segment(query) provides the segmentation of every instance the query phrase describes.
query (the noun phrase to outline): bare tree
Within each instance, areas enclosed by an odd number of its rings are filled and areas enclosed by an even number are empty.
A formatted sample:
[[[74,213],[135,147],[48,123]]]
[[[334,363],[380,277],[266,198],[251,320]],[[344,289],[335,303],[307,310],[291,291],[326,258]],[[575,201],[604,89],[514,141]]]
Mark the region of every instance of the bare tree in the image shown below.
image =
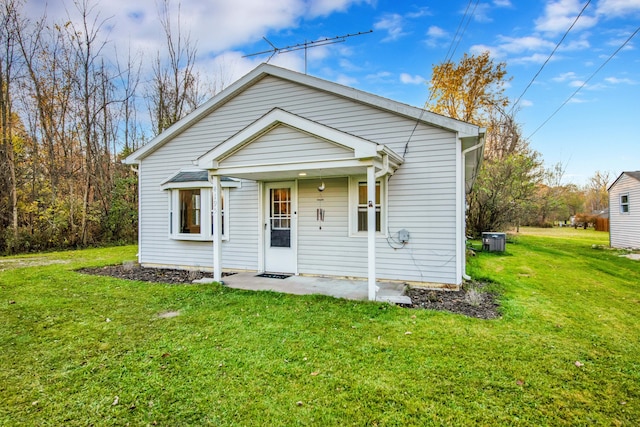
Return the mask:
[[[17,238],[18,230],[18,203],[16,169],[14,145],[14,130],[16,118],[13,108],[13,95],[16,73],[15,67],[17,63],[15,26],[20,22],[17,11],[18,2],[14,0],[2,0],[0,14],[0,126],[1,130],[0,139],[0,153],[3,159],[0,169],[0,176],[7,187],[2,189],[2,205],[6,197],[8,201],[7,206],[11,214],[10,222],[14,238]],[[9,221],[4,218],[0,218],[0,226]],[[5,213],[5,208],[0,210]]]
[[[203,95],[201,90],[198,76],[194,69],[197,50],[188,33],[183,35],[181,26],[180,5],[178,7],[175,29],[171,19],[170,6],[170,0],[163,0],[159,10],[159,19],[164,32],[168,57],[164,58],[158,53],[153,66],[152,85],[147,95],[153,127],[156,135],[160,133],[179,120],[195,108],[202,100]]]
[[[586,208],[592,212],[597,211],[601,211],[609,207],[608,198],[608,193],[607,188],[612,179],[609,171],[596,171],[592,177],[591,176],[588,183],[586,186]]]

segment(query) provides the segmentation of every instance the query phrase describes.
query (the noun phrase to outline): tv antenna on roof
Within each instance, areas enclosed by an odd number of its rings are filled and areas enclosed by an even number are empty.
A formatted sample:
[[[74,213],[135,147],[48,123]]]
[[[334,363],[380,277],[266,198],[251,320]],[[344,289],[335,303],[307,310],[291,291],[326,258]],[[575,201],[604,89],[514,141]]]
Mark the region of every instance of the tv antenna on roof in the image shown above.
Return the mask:
[[[276,46],[263,35],[263,39],[273,48],[271,49],[242,56],[245,57],[249,57],[271,53],[270,57],[268,58],[267,63],[277,54],[291,52],[304,49],[305,53],[305,74],[307,74],[307,50],[311,48],[331,44],[345,42],[347,38],[372,33],[372,29],[367,31],[344,35],[307,42],[291,45],[280,48]]]

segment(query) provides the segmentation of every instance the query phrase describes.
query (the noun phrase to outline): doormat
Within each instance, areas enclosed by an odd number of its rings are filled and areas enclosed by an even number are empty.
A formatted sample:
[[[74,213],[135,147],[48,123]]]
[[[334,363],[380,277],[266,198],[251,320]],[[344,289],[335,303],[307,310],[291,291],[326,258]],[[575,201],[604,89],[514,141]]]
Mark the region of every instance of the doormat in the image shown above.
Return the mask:
[[[278,279],[285,279],[291,276],[292,275],[280,274],[268,273],[264,273],[256,276],[256,277],[260,277]]]

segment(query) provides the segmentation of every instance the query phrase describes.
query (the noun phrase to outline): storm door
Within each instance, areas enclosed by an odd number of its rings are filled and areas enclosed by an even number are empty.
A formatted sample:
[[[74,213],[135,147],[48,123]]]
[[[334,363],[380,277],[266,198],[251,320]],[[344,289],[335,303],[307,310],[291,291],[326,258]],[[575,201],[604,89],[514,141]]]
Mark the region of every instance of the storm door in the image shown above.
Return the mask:
[[[265,183],[265,204],[264,208],[265,216],[264,226],[265,230],[264,242],[265,246],[265,271],[269,272],[290,273],[296,273],[296,241],[295,212],[296,206],[294,182]]]

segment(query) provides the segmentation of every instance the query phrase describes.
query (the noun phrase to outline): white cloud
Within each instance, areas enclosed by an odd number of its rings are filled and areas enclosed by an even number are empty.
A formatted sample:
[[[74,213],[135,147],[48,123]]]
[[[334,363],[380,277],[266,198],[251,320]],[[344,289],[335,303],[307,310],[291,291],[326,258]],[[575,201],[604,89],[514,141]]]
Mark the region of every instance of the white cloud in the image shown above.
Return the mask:
[[[428,28],[426,35],[428,37],[425,41],[429,47],[436,47],[441,42],[445,40],[448,42],[449,33],[440,27],[433,25]]]
[[[611,84],[625,84],[634,85],[638,83],[633,80],[628,78],[627,78],[608,77],[604,79],[605,81]]]
[[[248,42],[259,41],[261,37],[271,32],[297,27],[302,19],[328,15],[335,12],[345,12],[350,7],[357,4],[370,4],[376,0],[219,0],[213,1],[191,0],[170,0],[169,13],[175,27],[178,20],[178,5],[183,34],[189,33],[192,41],[197,42],[198,53],[202,56],[214,56],[228,50],[232,50]],[[107,25],[113,27],[109,34],[109,38],[121,51],[130,45],[133,52],[142,52],[146,55],[154,56],[156,51],[165,49],[165,42],[158,16],[158,9],[155,5],[161,1],[102,0],[94,11],[99,11],[101,19],[108,18]],[[65,22],[69,13],[73,22],[79,22],[77,10],[72,0],[30,0],[25,3],[25,14],[35,21],[46,11],[50,22]],[[265,43],[265,51],[271,47]]]
[[[446,37],[448,36],[448,32],[447,32],[443,29],[437,26],[433,25],[431,26],[430,26],[427,32],[428,37],[441,38]]]
[[[515,38],[503,36],[499,36],[498,41],[500,42],[498,46],[500,50],[502,50],[508,53],[521,53],[529,51],[551,50],[554,46],[554,43],[548,41],[536,36],[530,36]]]
[[[535,20],[535,30],[555,34],[561,33],[565,31],[569,28],[584,6],[580,0],[554,0],[547,2],[545,8],[545,12],[543,16]],[[573,28],[573,31],[581,30],[595,26],[597,22],[597,18],[588,15],[588,8],[583,15],[578,20]]]
[[[359,82],[356,78],[342,74],[339,74],[335,80],[338,83],[347,86],[354,86]]]
[[[365,78],[368,82],[373,83],[384,83],[397,82],[393,77],[393,73],[386,71],[380,71],[380,72],[369,74],[365,76]]]
[[[406,14],[407,19],[408,18],[413,19],[419,18],[425,16],[431,16],[432,14],[428,8],[427,7],[423,7],[421,8],[420,8],[414,12],[410,12]]]
[[[532,101],[526,99],[522,99],[519,103],[520,106],[523,107],[530,107],[534,105]]]
[[[551,79],[556,82],[562,82],[570,80],[575,80],[577,76],[576,77],[576,73],[571,71],[572,72],[569,72],[563,73],[558,76],[555,77]]]
[[[395,41],[403,36],[409,34],[404,31],[404,20],[402,16],[398,14],[387,14],[377,22],[374,25],[374,29],[378,30],[382,30],[387,32],[387,37],[384,38],[383,41]]]
[[[571,87],[575,87],[575,88],[584,86],[586,83],[585,81],[581,80],[573,80],[569,82],[569,86]]]
[[[547,53],[544,54],[540,53],[536,53],[526,56],[518,57],[511,60],[510,59],[510,63],[529,64],[541,64],[546,61],[548,57]],[[557,55],[554,55],[551,60],[552,61],[559,59]]]
[[[486,3],[480,3],[476,5],[473,15],[474,21],[484,23],[492,22],[493,20],[489,15],[490,5]]]
[[[330,15],[331,13],[338,12],[346,12],[350,6],[354,4],[371,4],[374,0],[312,0],[308,2],[307,13],[311,18]],[[273,0],[269,0],[266,4]]]
[[[490,46],[482,44],[478,44],[470,47],[470,53],[474,55],[478,55],[483,53],[489,50],[490,57],[498,59],[505,57],[505,52],[501,51],[498,47]]]
[[[640,14],[640,0],[601,0],[598,2],[597,13],[606,17],[618,17],[633,14]]]
[[[512,7],[511,1],[509,0],[493,0],[493,4],[497,7]]]
[[[412,85],[422,84],[426,81],[425,78],[419,75],[415,75],[413,76],[407,73],[401,73],[400,76],[400,81],[404,84],[414,84]]]

